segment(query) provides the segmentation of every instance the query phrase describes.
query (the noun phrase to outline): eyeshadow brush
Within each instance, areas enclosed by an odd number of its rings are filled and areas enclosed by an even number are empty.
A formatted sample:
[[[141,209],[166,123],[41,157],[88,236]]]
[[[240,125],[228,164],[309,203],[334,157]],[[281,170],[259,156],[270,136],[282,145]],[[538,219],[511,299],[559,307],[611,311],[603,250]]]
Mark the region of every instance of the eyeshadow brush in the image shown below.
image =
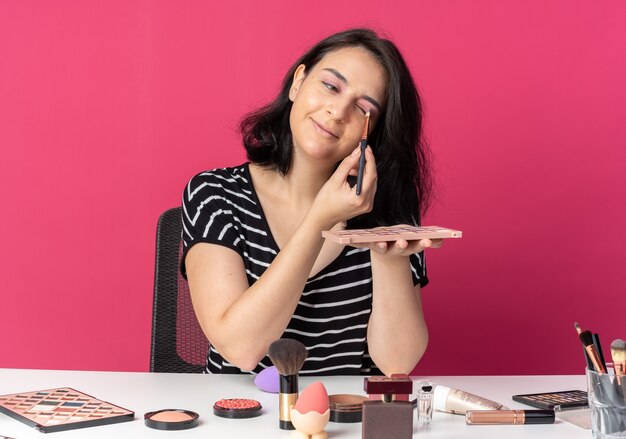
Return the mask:
[[[588,369],[594,369],[593,364],[590,358],[584,345],[583,343],[583,350]],[[577,321],[576,323],[575,321],[574,326],[579,336],[582,332],[582,330]]]
[[[593,336],[591,332],[587,330],[581,332],[579,336],[584,348],[590,359],[593,365],[594,370],[599,373],[606,373],[606,369],[601,361],[599,356],[598,351],[593,341]]]
[[[280,339],[273,342],[269,347],[268,355],[279,373],[280,377],[279,410],[279,428],[285,430],[293,430],[295,429],[291,421],[290,414],[290,410],[295,404],[298,398],[298,374],[301,369],[308,354],[306,348],[301,342],[291,339]]]
[[[369,128],[370,112],[368,111],[365,116],[365,122],[360,143],[361,157],[360,155],[359,163],[357,179],[356,188],[356,195],[361,195],[365,162],[365,153],[367,146],[367,140]]]
[[[601,364],[604,368],[606,371],[606,364],[603,353],[602,347],[600,341],[599,334],[597,333],[592,333],[592,337],[593,343],[598,353],[599,358]]]

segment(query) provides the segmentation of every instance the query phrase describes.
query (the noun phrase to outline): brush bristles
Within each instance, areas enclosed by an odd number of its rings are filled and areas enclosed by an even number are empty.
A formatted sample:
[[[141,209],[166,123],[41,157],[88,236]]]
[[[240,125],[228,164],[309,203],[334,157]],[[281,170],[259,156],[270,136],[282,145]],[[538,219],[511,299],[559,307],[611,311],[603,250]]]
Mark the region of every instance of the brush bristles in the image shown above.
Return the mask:
[[[268,354],[274,365],[280,374],[285,376],[292,375],[297,375],[301,369],[304,362],[307,356],[307,352],[306,348],[301,342],[291,339],[280,339],[275,341],[270,345]]]
[[[582,331],[579,335],[579,337],[584,346],[588,346],[593,345],[593,338],[592,333],[588,330],[584,330],[586,331]]]
[[[611,352],[614,363],[622,362],[626,361],[626,341],[619,339],[615,339],[611,344]]]
[[[576,323],[575,321],[574,326],[578,334],[579,334],[583,331],[582,330],[579,324],[578,323],[577,321]]]

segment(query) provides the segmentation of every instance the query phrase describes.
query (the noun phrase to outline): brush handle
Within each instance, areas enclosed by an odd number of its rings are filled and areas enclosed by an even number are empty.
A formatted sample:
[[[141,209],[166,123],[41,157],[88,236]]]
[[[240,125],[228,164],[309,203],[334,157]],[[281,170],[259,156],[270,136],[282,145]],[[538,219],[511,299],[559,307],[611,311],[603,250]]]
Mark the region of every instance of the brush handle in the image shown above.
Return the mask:
[[[356,196],[361,194],[363,179],[364,170],[365,162],[365,151],[367,147],[367,139],[361,139],[360,144],[361,155],[359,161],[358,173],[357,177],[356,190]]]
[[[283,430],[296,430],[292,423],[290,413],[298,398],[298,374],[294,375],[280,375],[279,411],[279,428]]]

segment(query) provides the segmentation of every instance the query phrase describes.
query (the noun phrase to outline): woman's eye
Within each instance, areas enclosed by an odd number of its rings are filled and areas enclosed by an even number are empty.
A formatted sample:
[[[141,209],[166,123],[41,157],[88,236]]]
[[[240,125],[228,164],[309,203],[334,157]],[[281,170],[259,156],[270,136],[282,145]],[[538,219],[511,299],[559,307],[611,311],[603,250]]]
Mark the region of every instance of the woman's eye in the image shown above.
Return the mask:
[[[365,108],[361,106],[358,105],[356,106],[358,110],[362,112],[364,115],[367,114],[368,110]]]
[[[337,87],[330,83],[326,82],[323,81],[323,85],[329,90],[336,93],[337,92],[340,90]]]

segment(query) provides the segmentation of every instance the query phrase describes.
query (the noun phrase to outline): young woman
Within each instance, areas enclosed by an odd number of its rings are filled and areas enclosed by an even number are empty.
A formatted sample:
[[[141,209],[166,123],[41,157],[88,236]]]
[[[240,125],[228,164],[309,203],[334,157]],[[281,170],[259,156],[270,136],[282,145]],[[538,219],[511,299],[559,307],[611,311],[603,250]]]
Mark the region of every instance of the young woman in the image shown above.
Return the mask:
[[[409,373],[414,367],[426,348],[428,337],[421,306],[420,291],[427,281],[422,250],[441,245],[441,240],[400,241],[348,247],[321,238],[323,230],[401,224],[419,224],[429,193],[428,154],[421,140],[421,103],[408,68],[394,44],[366,29],[354,29],[335,34],[319,42],[296,62],[285,77],[278,97],[270,104],[246,116],[241,126],[249,163],[202,173],[192,178],[183,193],[184,254],[181,269],[187,277],[197,317],[211,344],[206,367],[209,373],[258,372],[272,363],[266,356],[270,344],[278,338],[293,338],[304,343],[309,352],[301,374],[344,374]],[[370,130],[362,192],[358,196],[351,181],[356,174],[360,155],[359,143],[367,112],[371,113]]]

